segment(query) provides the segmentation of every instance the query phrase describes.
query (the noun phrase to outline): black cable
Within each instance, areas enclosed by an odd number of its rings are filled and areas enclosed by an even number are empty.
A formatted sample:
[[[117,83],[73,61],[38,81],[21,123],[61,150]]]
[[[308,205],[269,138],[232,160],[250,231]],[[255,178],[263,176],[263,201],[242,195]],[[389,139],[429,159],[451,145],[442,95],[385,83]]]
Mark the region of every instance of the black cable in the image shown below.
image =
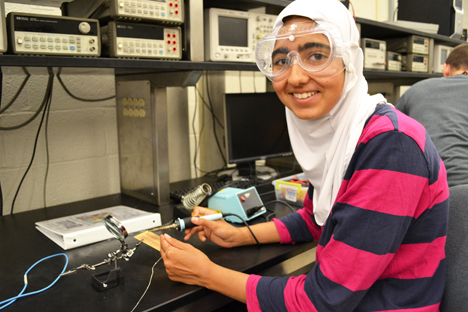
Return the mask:
[[[39,114],[44,108],[46,104],[48,97],[49,92],[50,94],[50,88],[52,87],[53,77],[53,73],[49,72],[49,80],[47,88],[42,102],[39,108],[32,117],[27,120],[21,124],[15,126],[9,127],[0,127],[0,130],[5,131],[9,131],[16,130],[25,126],[32,122]],[[51,77],[50,74],[52,75]]]
[[[224,166],[228,165],[227,164],[227,162],[223,152],[220,144],[218,140],[218,137],[216,131],[215,115],[209,90],[209,86],[208,75],[205,75],[206,87],[208,99],[209,104],[210,102],[212,116],[213,120],[213,130],[216,143],[221,156],[224,162]]]
[[[196,91],[197,89],[198,94],[202,100],[203,103],[205,107],[207,107],[210,112],[214,115],[216,121],[221,128],[224,129],[224,126],[219,119],[214,113],[212,109],[203,96],[197,87],[195,86]]]
[[[206,173],[205,176],[217,175],[219,172],[231,170],[237,170],[234,168],[227,168],[223,166],[222,168],[216,169],[209,172],[204,172]]]
[[[52,91],[50,94],[49,104],[46,108],[47,112],[46,114],[45,125],[45,139],[46,159],[46,170],[44,180],[43,192],[43,196],[44,208],[48,207],[47,206],[46,202],[46,197],[47,181],[49,169],[50,161],[50,157],[48,141],[48,126],[49,120],[50,110],[52,99]]]
[[[267,212],[269,212],[269,214],[267,214],[265,213],[260,215],[259,217],[263,217],[268,222],[272,220],[276,215],[275,211],[274,211],[267,209],[266,208],[267,205],[277,202],[283,204],[287,206],[291,209],[292,213],[297,212],[292,206],[287,203],[283,201],[275,200],[269,202],[264,204],[264,206]],[[259,207],[257,208],[261,208],[263,207]]]
[[[223,217],[226,216],[234,216],[240,219],[245,224],[252,235],[257,244],[257,245],[261,245],[248,224],[243,218],[236,214],[230,213],[223,213]]]
[[[2,108],[0,110],[0,114],[1,114],[11,106],[16,100],[19,95],[22,91],[24,87],[29,79],[31,75],[30,74],[26,69],[25,67],[22,67],[23,70],[26,74],[26,76],[19,88],[13,97],[8,104],[7,104]],[[2,79],[1,86],[3,85],[3,74],[1,75]],[[0,100],[1,98],[1,93],[0,95]]]
[[[268,213],[261,214],[259,217],[263,217],[267,222],[271,221],[272,219],[276,217],[276,213],[274,211],[267,209],[266,210]]]
[[[205,104],[202,106],[201,117],[202,119],[200,133],[199,132],[200,139],[197,146],[195,146],[194,165],[196,169],[202,173],[207,173],[200,168],[196,166],[196,160],[198,153],[198,151],[200,147],[202,134],[204,129],[205,124],[205,120],[204,116],[205,110],[204,110],[207,105],[205,101],[197,87],[196,85],[195,88],[198,94],[202,99],[202,102]],[[197,104],[198,106],[198,102],[197,100]]]
[[[1,182],[0,183],[0,216],[3,216],[3,195],[2,191]]]
[[[13,214],[14,210],[14,205],[17,197],[21,188],[22,184],[30,169],[34,160],[41,128],[46,114],[48,105],[50,105],[50,101],[52,93],[54,76],[53,73],[52,68],[48,68],[49,78],[45,98],[44,96],[45,101],[41,106],[43,109],[43,113],[40,121],[35,140],[33,149],[33,153],[29,164],[19,184],[12,202],[10,214]]]
[[[203,133],[205,123],[204,122],[204,108],[206,107],[214,118],[221,128],[224,129],[224,127],[214,113],[213,109],[208,104],[201,93],[200,93],[199,89],[195,86],[195,88],[203,103],[203,111],[201,112],[202,118],[202,127],[200,131],[200,138],[202,135],[202,131]],[[207,172],[201,169],[196,166],[196,158],[194,160],[196,169],[197,169],[202,173],[203,173],[207,174],[211,172]],[[199,147],[201,143],[201,139],[198,146],[196,146],[195,155],[195,157],[197,156]],[[217,139],[216,132],[214,133],[216,140],[217,144],[218,143]],[[222,168],[226,168],[226,163],[225,163]]]
[[[282,172],[281,173],[278,169],[279,174],[284,175],[288,175],[286,174],[293,173],[295,171],[296,165],[296,161],[294,158],[293,162],[293,166],[290,170]],[[278,168],[277,166],[276,168]]]
[[[198,178],[198,172],[199,168],[197,168],[197,162],[196,164],[198,153],[198,148],[197,135],[195,125],[196,118],[197,114],[198,102],[198,96],[199,95],[195,94],[195,106],[193,114],[192,125],[193,134],[195,143],[194,146],[195,147],[194,156],[193,162],[195,170],[195,177]],[[197,91],[196,86],[195,87],[195,91]]]
[[[264,206],[274,203],[279,203],[283,204],[288,207],[290,208],[293,213],[296,212],[296,209],[295,209],[289,204],[283,201],[277,200],[274,200],[270,201],[264,204]]]
[[[100,99],[86,99],[76,96],[70,92],[63,82],[60,76],[61,70],[63,68],[59,68],[59,69],[57,73],[57,78],[59,82],[68,95],[74,99],[86,102],[96,102],[103,101],[115,98],[117,96],[115,95]]]

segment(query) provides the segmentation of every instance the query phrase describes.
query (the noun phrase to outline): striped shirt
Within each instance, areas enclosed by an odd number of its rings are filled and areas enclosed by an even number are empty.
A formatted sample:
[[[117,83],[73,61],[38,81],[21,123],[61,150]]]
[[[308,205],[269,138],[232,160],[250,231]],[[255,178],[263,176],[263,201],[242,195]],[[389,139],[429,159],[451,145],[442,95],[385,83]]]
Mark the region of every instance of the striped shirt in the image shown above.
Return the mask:
[[[252,274],[247,281],[247,306],[250,311],[378,311],[421,312],[438,311],[445,284],[445,244],[448,220],[449,195],[445,168],[423,126],[388,105],[379,105],[367,121],[349,165],[332,210],[325,225],[320,228],[314,221],[312,202],[313,187],[309,189],[309,194],[304,203],[304,208],[279,220],[274,220],[282,243],[296,243],[314,240],[318,242],[315,267],[308,274],[295,277],[262,277]]]

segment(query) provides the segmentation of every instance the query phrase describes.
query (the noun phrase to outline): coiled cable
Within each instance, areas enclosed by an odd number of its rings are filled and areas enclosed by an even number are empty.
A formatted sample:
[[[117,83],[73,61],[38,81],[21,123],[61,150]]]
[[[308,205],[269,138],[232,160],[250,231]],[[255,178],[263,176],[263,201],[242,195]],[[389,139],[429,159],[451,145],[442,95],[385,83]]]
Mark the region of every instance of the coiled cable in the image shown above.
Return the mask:
[[[212,190],[211,186],[206,183],[204,183],[199,186],[193,190],[186,194],[182,196],[181,201],[185,208],[189,209],[193,209],[194,208],[202,202],[207,195],[211,194]]]
[[[17,296],[8,299],[1,302],[0,303],[0,310],[8,306],[20,298],[32,295],[37,294],[46,290],[50,288],[59,280],[61,276],[60,275],[49,285],[42,289],[35,291],[30,292],[28,293],[24,293],[28,285],[27,275],[36,265],[48,259],[59,256],[64,256],[66,260],[64,267],[61,273],[60,274],[64,273],[68,264],[68,257],[67,255],[63,253],[59,253],[59,254],[52,255],[44,258],[40,260],[35,263],[25,272],[24,277],[24,286],[23,288]]]

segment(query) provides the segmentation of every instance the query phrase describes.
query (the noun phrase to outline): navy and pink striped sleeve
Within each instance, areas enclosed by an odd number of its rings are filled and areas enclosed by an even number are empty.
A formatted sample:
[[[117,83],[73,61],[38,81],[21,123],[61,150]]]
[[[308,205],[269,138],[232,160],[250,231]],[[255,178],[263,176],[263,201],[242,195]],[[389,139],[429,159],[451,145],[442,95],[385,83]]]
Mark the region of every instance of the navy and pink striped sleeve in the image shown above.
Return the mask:
[[[333,209],[321,234],[317,251],[316,265],[309,274],[290,278],[249,276],[247,288],[247,304],[250,311],[352,311],[356,309],[368,311],[389,311],[407,308],[403,311],[437,311],[443,290],[445,278],[445,254],[444,250],[448,212],[448,190],[444,166],[422,126],[386,105],[382,105],[367,123],[350,163]],[[303,212],[275,221],[283,228],[279,231],[283,242],[304,241],[314,237],[317,227],[306,208],[307,215]],[[289,236],[281,231],[289,232]]]

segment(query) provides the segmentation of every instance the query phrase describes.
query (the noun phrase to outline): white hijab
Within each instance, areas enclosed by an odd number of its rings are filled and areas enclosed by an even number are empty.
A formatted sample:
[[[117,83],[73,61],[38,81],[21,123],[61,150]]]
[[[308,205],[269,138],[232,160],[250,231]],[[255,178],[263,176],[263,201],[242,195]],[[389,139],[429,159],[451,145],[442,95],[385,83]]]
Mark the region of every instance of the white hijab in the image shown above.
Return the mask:
[[[295,156],[314,189],[313,199],[315,220],[320,226],[325,223],[336,198],[350,160],[362,131],[366,120],[374,111],[377,104],[387,102],[383,95],[368,96],[368,86],[363,74],[363,54],[359,46],[359,34],[353,18],[343,4],[336,0],[296,0],[286,7],[280,14],[275,22],[275,26],[280,25],[285,17],[294,15],[306,17],[317,22],[324,21],[334,24],[339,28],[343,40],[346,44],[349,62],[346,66],[345,83],[340,99],[333,109],[323,117],[312,120],[302,120],[296,117],[292,111],[286,108],[286,115],[291,143]]]

